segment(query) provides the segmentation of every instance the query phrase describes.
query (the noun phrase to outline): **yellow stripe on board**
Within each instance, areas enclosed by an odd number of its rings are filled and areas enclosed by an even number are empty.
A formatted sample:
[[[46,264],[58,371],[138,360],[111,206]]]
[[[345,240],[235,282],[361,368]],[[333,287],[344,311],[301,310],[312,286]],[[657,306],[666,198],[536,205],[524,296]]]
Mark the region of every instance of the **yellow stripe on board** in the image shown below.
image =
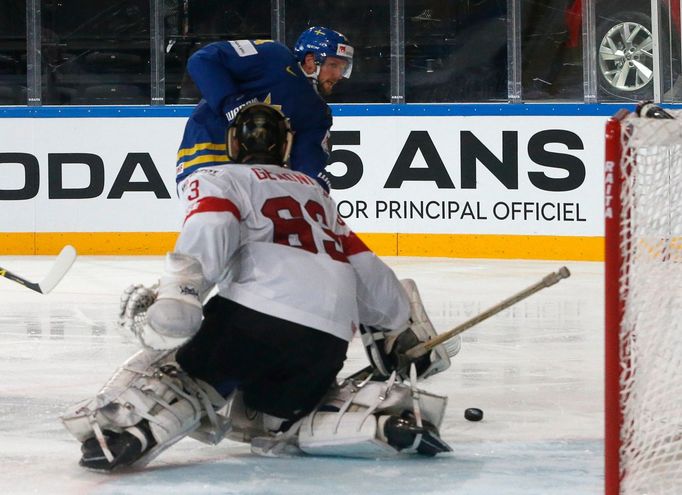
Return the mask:
[[[2,233],[0,236],[0,254],[16,254],[20,255],[35,254],[35,233]],[[59,252],[58,250],[55,254]]]
[[[394,234],[360,233],[359,237],[379,256],[411,256],[434,257],[555,260],[604,261],[604,237],[552,236],[490,235],[442,234]],[[145,233],[123,232],[99,232],[91,233],[0,233],[0,255],[56,255],[66,243],[73,245],[81,255],[162,255],[173,249],[178,233],[174,232],[155,232]]]
[[[398,256],[407,256],[510,259],[597,261],[604,261],[604,237],[548,236],[497,235],[451,234],[398,234]]]
[[[161,255],[173,250],[178,234],[177,232],[152,232],[146,233],[124,232],[98,232],[94,233],[0,233],[0,255],[57,255],[65,244],[73,245],[80,255]]]

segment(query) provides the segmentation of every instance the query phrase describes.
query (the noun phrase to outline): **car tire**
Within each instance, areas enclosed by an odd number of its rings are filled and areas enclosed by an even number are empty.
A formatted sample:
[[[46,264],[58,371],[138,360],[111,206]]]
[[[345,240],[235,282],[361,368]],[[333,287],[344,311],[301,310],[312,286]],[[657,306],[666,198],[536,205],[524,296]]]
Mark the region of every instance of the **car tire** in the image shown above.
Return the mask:
[[[613,97],[635,101],[651,98],[653,93],[653,68],[651,20],[648,15],[638,12],[623,12],[611,15],[599,24],[597,31],[597,69],[600,89],[603,97]]]

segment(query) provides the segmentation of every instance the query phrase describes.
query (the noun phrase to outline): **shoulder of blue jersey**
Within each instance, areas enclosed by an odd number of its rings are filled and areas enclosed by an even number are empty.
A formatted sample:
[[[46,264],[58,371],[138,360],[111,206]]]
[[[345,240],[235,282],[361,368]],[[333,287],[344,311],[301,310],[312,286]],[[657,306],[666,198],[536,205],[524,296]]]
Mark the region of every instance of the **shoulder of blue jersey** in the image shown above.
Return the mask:
[[[240,57],[247,57],[256,55],[260,53],[265,53],[271,56],[275,54],[279,54],[279,56],[286,56],[294,59],[293,54],[290,49],[283,44],[274,40],[262,39],[256,39],[254,40],[232,40],[227,42]]]

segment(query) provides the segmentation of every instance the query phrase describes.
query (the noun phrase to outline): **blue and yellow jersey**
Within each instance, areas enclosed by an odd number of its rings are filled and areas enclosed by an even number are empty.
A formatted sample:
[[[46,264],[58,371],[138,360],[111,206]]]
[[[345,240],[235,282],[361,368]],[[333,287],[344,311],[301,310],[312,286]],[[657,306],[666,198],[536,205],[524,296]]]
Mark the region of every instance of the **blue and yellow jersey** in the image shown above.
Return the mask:
[[[327,143],[332,120],[330,108],[318,94],[301,69],[290,50],[282,44],[271,40],[240,40],[212,43],[194,53],[188,61],[187,70],[200,91],[203,98],[188,119],[177,157],[176,178],[178,182],[195,170],[202,167],[229,163],[225,148],[225,131],[242,106],[258,100],[276,106],[289,118],[294,134],[289,167],[315,178],[325,168],[329,154]]]

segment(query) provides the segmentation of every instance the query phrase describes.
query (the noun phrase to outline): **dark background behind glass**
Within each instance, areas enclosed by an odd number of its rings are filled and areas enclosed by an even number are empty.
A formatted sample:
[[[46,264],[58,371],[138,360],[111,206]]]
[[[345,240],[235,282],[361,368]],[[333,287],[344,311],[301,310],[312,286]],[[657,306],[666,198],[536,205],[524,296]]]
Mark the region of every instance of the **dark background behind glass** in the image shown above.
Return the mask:
[[[337,85],[330,103],[562,101],[635,101],[653,98],[652,26],[649,0],[520,0],[518,17],[509,17],[506,0],[40,0],[40,40],[27,40],[27,0],[0,0],[0,105],[194,104],[201,97],[184,69],[189,56],[200,47],[218,40],[283,38],[290,48],[304,28],[321,24],[346,34],[356,50],[352,78]],[[679,0],[660,0],[660,38],[661,97],[664,102],[682,102]],[[594,3],[594,26],[596,73],[583,66],[585,36],[582,9]],[[511,20],[520,18],[517,52],[508,47]],[[160,17],[152,30],[156,11]],[[638,33],[625,40],[635,28]]]
[[[150,2],[146,0],[114,0],[109,2],[64,0],[41,0],[42,28],[42,104],[148,104],[150,100]]]
[[[270,0],[215,0],[193,1],[171,0],[165,2],[164,25],[165,37],[164,44],[166,76],[165,84],[166,104],[189,104],[198,102],[200,98],[199,92],[185,71],[186,61],[193,52],[210,42],[241,39],[271,39],[271,11]]]
[[[506,26],[506,0],[449,1],[433,0],[405,1],[406,102],[488,101],[507,100]]]
[[[521,0],[522,28],[522,76],[523,96],[524,100],[543,100],[578,101],[583,98],[582,31],[581,0]]]
[[[26,55],[27,51],[26,42],[26,2],[19,0],[0,0],[0,105],[26,104],[27,98],[26,88],[27,80],[26,70],[27,66]]]

